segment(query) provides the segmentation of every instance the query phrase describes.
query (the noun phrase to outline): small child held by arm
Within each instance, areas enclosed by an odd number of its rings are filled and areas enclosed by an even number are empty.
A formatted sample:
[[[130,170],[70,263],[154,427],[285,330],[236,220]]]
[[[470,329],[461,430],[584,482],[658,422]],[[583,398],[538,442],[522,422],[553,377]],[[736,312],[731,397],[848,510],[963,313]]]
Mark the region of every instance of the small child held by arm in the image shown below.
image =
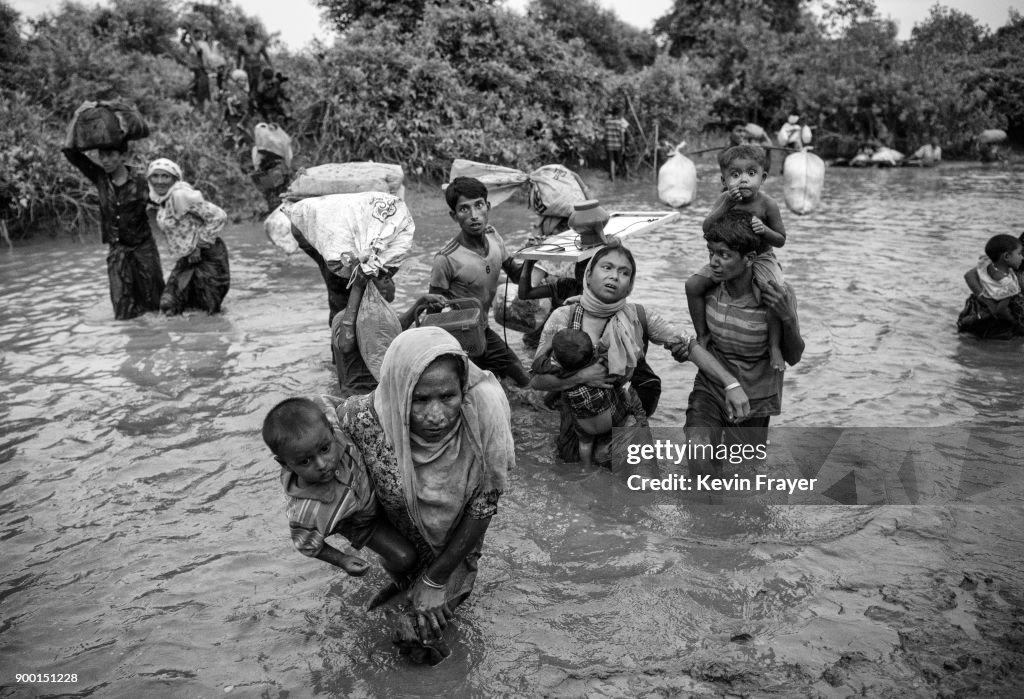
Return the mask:
[[[378,504],[360,452],[332,423],[318,405],[307,398],[289,398],[272,408],[263,422],[262,436],[281,467],[281,480],[288,501],[286,507],[293,544],[299,552],[339,567],[353,577],[367,573],[368,564],[365,560],[342,552],[325,542],[327,536],[338,534],[344,537],[357,549],[367,546],[381,557],[383,567],[396,579],[414,572],[418,557],[412,545],[389,524],[377,516]]]
[[[762,245],[753,263],[754,282],[754,294],[759,303],[761,289],[767,286],[768,281],[774,281],[781,286],[784,282],[781,269],[772,248],[785,246],[786,235],[778,204],[760,189],[767,177],[768,157],[765,150],[759,146],[743,144],[728,148],[719,157],[722,182],[725,189],[704,221],[703,228],[705,234],[715,221],[728,216],[749,215],[754,232],[762,238]],[[703,344],[709,333],[705,315],[705,294],[718,283],[707,265],[687,280],[685,287],[690,314],[699,341]],[[768,331],[771,366],[778,371],[784,371],[785,365],[781,350],[781,323],[769,313]]]
[[[1021,289],[1018,271],[1022,263],[1022,241],[1008,234],[999,234],[990,238],[985,247],[985,255],[980,258],[978,265],[965,273],[965,280],[972,293],[993,318],[1017,325],[1011,306],[1011,301],[1021,293]]]
[[[580,461],[587,467],[593,464],[594,437],[611,432],[613,425],[613,411],[614,405],[610,389],[581,385],[566,391],[564,395],[572,413],[579,442]],[[561,368],[560,375],[568,376],[598,361],[591,337],[584,331],[566,327],[555,334],[552,341],[552,355]]]

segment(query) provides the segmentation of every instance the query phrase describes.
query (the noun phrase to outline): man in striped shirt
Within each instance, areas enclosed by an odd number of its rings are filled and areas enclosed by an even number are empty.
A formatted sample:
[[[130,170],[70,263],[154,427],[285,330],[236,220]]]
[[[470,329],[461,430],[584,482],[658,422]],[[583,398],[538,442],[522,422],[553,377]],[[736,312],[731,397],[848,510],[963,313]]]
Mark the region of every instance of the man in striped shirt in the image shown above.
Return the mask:
[[[794,365],[800,360],[804,347],[796,311],[796,300],[791,288],[771,282],[763,290],[760,304],[753,295],[753,263],[760,241],[751,228],[749,215],[731,214],[716,221],[705,234],[710,260],[709,265],[713,280],[717,283],[705,296],[707,321],[709,332],[708,350],[736,378],[738,383],[723,387],[702,371],[697,374],[688,404],[685,427],[687,439],[696,444],[765,444],[770,417],[781,413],[783,372],[774,370],[770,362],[767,319],[770,313],[777,316],[782,326],[782,354],[787,364]],[[751,408],[750,416],[740,422],[734,422],[724,395],[738,385],[747,393]],[[721,473],[721,464],[710,458],[694,458],[690,460],[691,476]]]

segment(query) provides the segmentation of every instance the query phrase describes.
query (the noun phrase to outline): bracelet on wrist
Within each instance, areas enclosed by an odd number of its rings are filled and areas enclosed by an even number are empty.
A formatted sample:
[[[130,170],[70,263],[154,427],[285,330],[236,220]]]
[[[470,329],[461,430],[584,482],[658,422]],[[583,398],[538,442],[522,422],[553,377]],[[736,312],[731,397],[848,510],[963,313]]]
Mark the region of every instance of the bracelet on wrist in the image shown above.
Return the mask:
[[[435,582],[429,578],[425,573],[421,579],[424,585],[430,588],[439,590],[443,590],[446,586],[442,584]]]
[[[734,389],[742,387],[739,381],[734,381],[724,387],[724,391],[727,392]]]

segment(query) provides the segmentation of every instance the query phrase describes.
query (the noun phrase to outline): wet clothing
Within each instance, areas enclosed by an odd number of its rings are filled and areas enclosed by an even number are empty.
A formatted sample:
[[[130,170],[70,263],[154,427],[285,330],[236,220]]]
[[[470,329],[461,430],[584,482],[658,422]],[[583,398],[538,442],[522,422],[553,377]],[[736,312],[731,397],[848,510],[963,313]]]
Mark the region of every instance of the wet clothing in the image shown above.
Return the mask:
[[[497,503],[506,487],[508,472],[516,465],[509,404],[497,379],[470,363],[456,340],[442,328],[427,327],[408,330],[397,337],[387,351],[381,369],[380,385],[372,394],[350,398],[339,411],[341,428],[362,454],[378,500],[389,523],[415,547],[419,566],[412,580],[427,570],[443,553],[463,518],[488,519],[497,513]],[[466,373],[461,413],[453,430],[436,442],[426,442],[413,435],[408,427],[412,393],[424,370],[440,355],[457,355]],[[393,640],[407,652],[415,646],[414,658],[442,657],[450,652],[443,640],[423,645],[415,633],[412,610],[403,605],[395,614]],[[450,575],[445,585],[448,608],[455,609],[473,590],[483,543],[483,536]],[[411,579],[395,579],[401,588],[409,586]]]
[[[757,301],[751,293],[732,299],[724,284],[718,284],[705,295],[706,319],[710,333],[710,339],[707,349],[741,384],[750,401],[750,418],[781,414],[783,372],[773,370],[770,362],[768,336],[768,309]],[[725,395],[723,386],[700,371],[695,378],[693,390],[708,393],[724,407]]]
[[[361,549],[372,536],[378,509],[373,487],[360,454],[340,429],[334,408],[327,412],[336,440],[341,447],[341,460],[332,480],[324,484],[314,484],[304,488],[299,485],[297,476],[287,469],[281,468],[280,479],[287,499],[286,508],[292,542],[295,548],[305,556],[316,557],[322,550],[327,536],[343,535],[356,550]]]
[[[488,226],[484,233],[485,251],[483,255],[463,245],[458,238],[454,238],[434,256],[430,280],[430,291],[451,298],[474,298],[480,301],[485,328],[486,348],[482,354],[473,358],[473,362],[481,368],[492,371],[500,377],[526,376],[519,359],[499,335],[488,326],[491,307],[497,291],[500,271],[504,270],[511,281],[517,282],[522,268],[508,253],[504,243],[493,227]]]
[[[212,244],[200,244],[197,249],[199,253],[199,260],[193,261],[190,256],[179,258],[169,276],[160,301],[160,310],[171,315],[179,314],[188,309],[202,310],[210,314],[215,314],[221,312],[223,300],[230,288],[230,268],[227,247],[219,236]]]
[[[226,245],[218,235],[224,228],[227,216],[221,208],[205,200],[199,192],[186,183],[178,180],[165,195],[156,197],[157,210],[156,219],[158,227],[164,235],[170,252],[177,260],[169,277],[160,301],[160,310],[170,314],[179,314],[191,307],[213,314],[220,312],[222,303],[230,287],[230,270]]]
[[[102,240],[109,245],[107,264],[111,298],[116,320],[129,319],[150,311],[158,310],[164,283],[159,254],[150,227],[147,211],[149,196],[149,186],[144,176],[129,168],[126,182],[117,186],[103,168],[76,149],[64,148],[65,158],[96,186],[98,191]]]

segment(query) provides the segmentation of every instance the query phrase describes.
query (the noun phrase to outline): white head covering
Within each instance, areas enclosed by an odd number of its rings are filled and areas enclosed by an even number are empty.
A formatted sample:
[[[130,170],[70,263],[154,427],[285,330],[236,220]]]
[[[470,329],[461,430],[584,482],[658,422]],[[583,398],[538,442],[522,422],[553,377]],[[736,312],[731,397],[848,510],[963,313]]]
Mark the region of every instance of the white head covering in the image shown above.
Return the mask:
[[[174,162],[165,158],[159,158],[149,164],[146,174],[147,179],[156,172],[163,172],[174,176],[176,180],[164,195],[158,195],[150,184],[150,199],[155,203],[169,209],[176,218],[182,216],[193,206],[203,200],[202,194],[183,181],[181,168]]]

